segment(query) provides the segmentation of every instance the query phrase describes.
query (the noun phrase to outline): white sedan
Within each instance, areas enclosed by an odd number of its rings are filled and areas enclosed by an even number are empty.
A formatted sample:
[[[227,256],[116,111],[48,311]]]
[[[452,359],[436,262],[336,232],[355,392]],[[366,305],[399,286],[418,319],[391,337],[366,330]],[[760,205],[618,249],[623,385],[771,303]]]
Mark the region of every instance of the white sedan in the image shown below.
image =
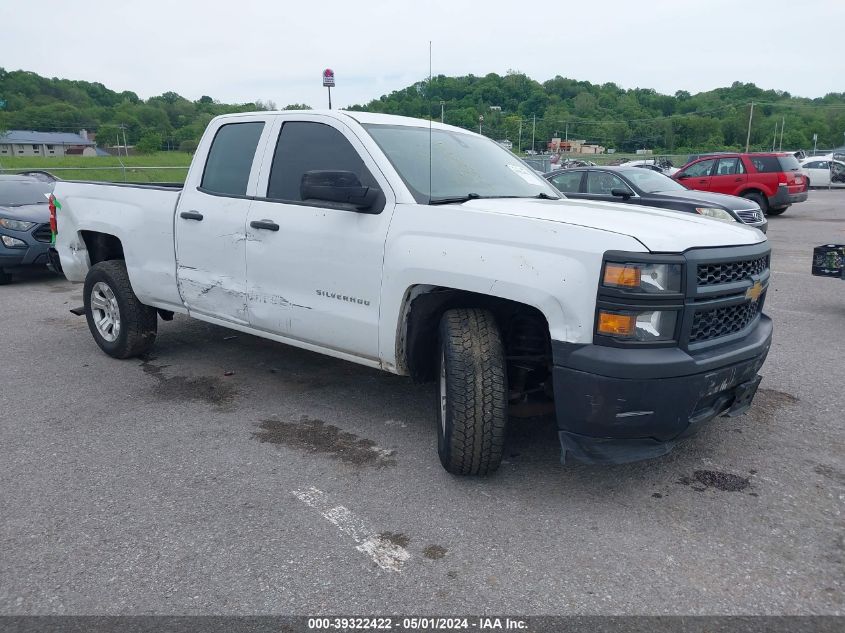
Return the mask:
[[[830,185],[832,180],[834,184],[841,183],[845,183],[845,163],[825,157],[812,157],[806,159],[801,162],[802,171],[807,180],[807,186],[825,187]]]

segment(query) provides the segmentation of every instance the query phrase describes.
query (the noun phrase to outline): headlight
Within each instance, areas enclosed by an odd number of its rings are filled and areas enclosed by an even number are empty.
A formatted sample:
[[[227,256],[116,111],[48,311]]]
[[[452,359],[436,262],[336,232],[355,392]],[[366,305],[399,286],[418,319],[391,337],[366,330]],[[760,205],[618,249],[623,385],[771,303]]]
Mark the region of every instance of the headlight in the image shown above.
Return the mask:
[[[681,293],[681,264],[625,263],[605,262],[602,279],[604,286],[610,288],[627,289],[648,294],[673,293]]]
[[[12,230],[19,231],[26,231],[35,226],[35,223],[16,220],[4,218],[0,218],[0,227]]]
[[[27,247],[26,242],[10,236],[4,235],[0,235],[0,240],[6,247],[11,248],[23,248]]]
[[[677,310],[654,310],[635,312],[617,312],[600,309],[595,333],[621,340],[650,342],[674,340],[674,336],[677,314]]]
[[[712,207],[702,207],[700,208],[696,208],[696,212],[701,215],[722,221],[730,222],[734,222],[736,221],[734,217],[724,209]]]

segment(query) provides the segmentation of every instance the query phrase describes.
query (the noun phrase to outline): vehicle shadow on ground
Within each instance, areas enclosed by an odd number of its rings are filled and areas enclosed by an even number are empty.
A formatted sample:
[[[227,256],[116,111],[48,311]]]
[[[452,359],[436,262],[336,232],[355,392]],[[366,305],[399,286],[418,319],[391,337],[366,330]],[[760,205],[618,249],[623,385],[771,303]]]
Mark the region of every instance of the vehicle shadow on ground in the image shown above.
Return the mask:
[[[402,421],[409,433],[402,438],[413,444],[403,450],[418,450],[420,455],[427,455],[433,447],[434,386],[415,384],[409,379],[206,323],[177,316],[174,322],[161,325],[156,347],[146,362],[155,366],[169,366],[168,372],[181,365],[196,365],[199,353],[204,362],[211,360],[221,376],[230,371],[236,383],[257,390],[252,394],[269,403],[304,394],[310,397],[323,390],[355,394],[346,406],[354,407],[357,420],[372,420],[372,428],[356,429],[367,440],[376,440],[383,432],[384,419],[390,418]],[[743,443],[743,435],[731,431],[739,424],[726,418],[718,418],[694,437],[683,441],[667,456],[640,462],[618,465],[587,465],[569,460],[563,465],[554,416],[510,420],[502,465],[498,473],[485,481],[492,488],[505,487],[512,493],[541,486],[555,498],[592,497],[599,491],[606,494],[662,497],[677,484],[699,492],[716,487],[708,484],[723,475],[739,489],[748,488],[747,471],[710,473],[702,463],[711,460],[715,463],[754,462],[754,445]],[[477,486],[479,479],[454,477],[443,472],[453,488]],[[342,421],[331,421],[345,431]],[[396,459],[400,466],[403,460],[400,454]],[[238,407],[236,396],[232,406]]]

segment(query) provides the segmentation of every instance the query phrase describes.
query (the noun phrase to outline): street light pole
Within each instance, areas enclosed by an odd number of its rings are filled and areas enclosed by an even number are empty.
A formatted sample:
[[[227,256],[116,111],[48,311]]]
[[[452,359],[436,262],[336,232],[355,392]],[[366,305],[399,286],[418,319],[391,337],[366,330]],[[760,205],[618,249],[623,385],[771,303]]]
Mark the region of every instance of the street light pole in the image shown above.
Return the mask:
[[[535,142],[536,120],[536,114],[533,115],[532,132],[532,151],[535,151]]]
[[[441,99],[440,103],[441,109],[441,123],[442,125],[445,121],[445,101]]]

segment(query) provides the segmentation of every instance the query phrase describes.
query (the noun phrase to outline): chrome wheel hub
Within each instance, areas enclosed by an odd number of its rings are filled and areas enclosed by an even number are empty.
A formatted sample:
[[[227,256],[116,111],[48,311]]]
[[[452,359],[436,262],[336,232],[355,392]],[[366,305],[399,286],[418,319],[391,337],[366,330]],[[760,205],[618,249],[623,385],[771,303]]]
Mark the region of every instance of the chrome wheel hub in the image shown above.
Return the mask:
[[[94,323],[101,337],[108,342],[114,342],[120,334],[121,323],[118,303],[112,289],[106,284],[98,281],[92,288],[90,299],[91,310]]]

